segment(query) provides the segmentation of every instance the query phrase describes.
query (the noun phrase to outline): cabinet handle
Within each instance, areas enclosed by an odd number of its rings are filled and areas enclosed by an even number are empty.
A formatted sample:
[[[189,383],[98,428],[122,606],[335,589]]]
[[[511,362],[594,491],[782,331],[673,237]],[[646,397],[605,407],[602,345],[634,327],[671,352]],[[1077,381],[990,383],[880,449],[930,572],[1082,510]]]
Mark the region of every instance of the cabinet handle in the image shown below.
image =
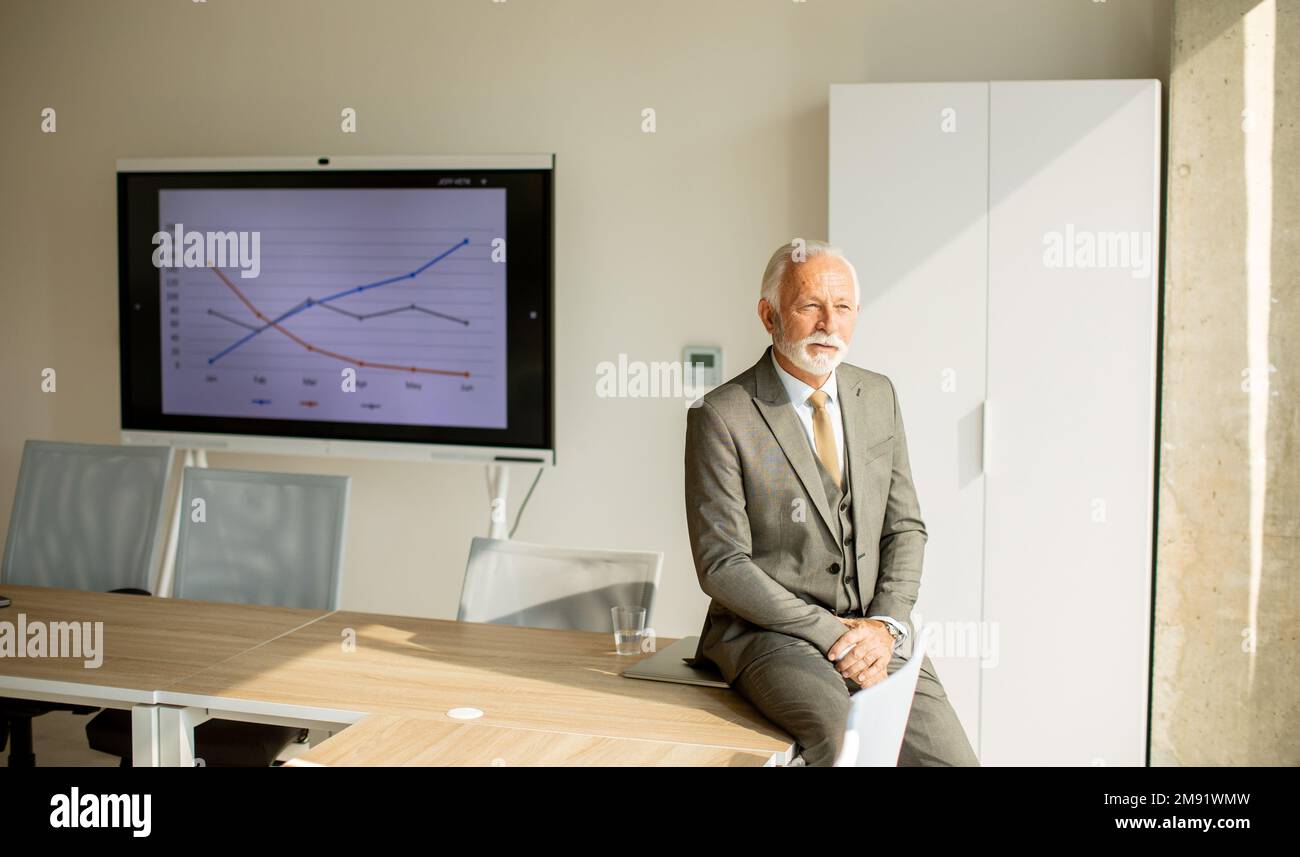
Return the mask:
[[[991,403],[988,399],[982,403],[981,448],[981,469],[986,476],[992,471],[990,466],[991,458]]]

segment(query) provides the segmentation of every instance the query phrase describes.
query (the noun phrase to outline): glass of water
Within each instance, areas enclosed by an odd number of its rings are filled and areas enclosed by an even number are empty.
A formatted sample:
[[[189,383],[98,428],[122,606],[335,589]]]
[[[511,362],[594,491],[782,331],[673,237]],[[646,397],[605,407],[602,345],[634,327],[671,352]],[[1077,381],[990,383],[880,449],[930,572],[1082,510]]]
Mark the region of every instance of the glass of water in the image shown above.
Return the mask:
[[[641,654],[642,641],[645,637],[646,608],[639,606],[616,606],[611,608],[614,636],[618,655],[632,655]]]

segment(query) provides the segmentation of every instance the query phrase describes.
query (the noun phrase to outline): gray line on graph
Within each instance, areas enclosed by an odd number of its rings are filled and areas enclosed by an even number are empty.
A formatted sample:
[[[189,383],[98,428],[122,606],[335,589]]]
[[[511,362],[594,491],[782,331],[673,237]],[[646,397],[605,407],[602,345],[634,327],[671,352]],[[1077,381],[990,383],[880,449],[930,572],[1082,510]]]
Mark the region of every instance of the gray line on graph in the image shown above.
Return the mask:
[[[470,324],[468,320],[456,317],[423,307],[413,303],[405,306],[401,306],[369,313],[354,313],[327,303],[322,303],[318,305],[337,313],[354,318],[359,321],[406,311],[416,311],[459,323],[466,326]]]
[[[256,325],[249,324],[209,308],[206,313],[249,330],[257,330]]]

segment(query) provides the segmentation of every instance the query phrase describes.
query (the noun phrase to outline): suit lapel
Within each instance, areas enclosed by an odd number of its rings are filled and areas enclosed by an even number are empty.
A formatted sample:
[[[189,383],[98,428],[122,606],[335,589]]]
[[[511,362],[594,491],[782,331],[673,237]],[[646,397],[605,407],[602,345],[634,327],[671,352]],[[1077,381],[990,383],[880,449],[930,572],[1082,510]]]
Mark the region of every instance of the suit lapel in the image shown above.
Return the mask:
[[[855,532],[861,532],[859,514],[863,510],[866,485],[866,463],[863,455],[871,438],[867,436],[868,426],[868,412],[861,380],[851,384],[837,371],[837,382],[840,404],[851,489],[854,495],[854,518]]]
[[[868,412],[861,380],[850,385],[837,368],[837,385],[839,393],[841,414],[844,425],[844,441],[852,495],[852,507],[854,534],[867,532],[864,526],[868,503],[872,493],[867,483],[864,453],[870,439],[867,435],[867,420]],[[875,593],[864,591],[863,576],[859,568],[856,581],[860,603],[865,611]],[[855,535],[855,550],[858,548]]]
[[[755,367],[756,395],[752,398],[831,533],[835,532],[829,503],[816,461],[804,430],[772,365],[771,346]]]

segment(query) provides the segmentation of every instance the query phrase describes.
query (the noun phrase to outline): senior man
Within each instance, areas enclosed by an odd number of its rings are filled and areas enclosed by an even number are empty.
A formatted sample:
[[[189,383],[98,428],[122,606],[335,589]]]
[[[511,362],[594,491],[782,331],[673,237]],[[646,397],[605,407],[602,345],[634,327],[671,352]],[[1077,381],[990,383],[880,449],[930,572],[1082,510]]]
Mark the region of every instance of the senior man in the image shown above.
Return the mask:
[[[708,393],[689,410],[685,452],[685,495],[689,534],[700,585],[711,598],[696,657],[713,661],[730,684],[797,741],[807,766],[831,765],[840,749],[852,693],[881,681],[905,662],[894,650],[911,632],[910,615],[918,594],[926,532],[913,485],[900,409],[892,382],[883,375],[843,363],[856,323],[861,295],[855,270],[837,249],[819,241],[795,241],[776,250],[765,269],[757,312],[773,343],[753,367]],[[924,658],[900,754],[899,765],[975,765],[979,764],[928,657]]]

